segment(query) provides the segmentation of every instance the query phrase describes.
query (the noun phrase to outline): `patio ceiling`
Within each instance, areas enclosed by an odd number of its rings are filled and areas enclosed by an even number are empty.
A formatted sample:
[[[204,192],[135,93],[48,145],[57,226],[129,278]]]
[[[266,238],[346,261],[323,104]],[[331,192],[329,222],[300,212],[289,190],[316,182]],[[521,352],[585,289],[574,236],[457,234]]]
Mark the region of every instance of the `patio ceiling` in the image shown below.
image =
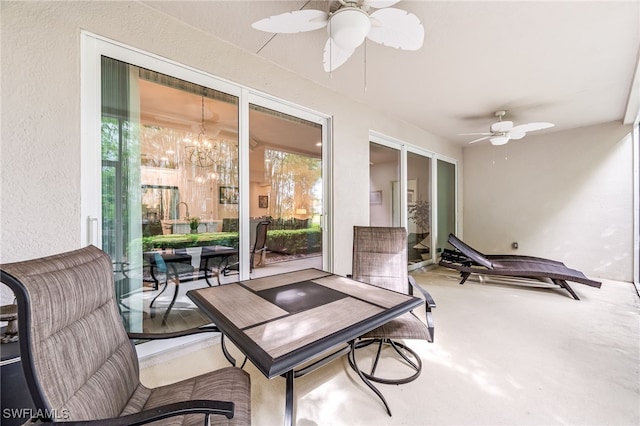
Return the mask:
[[[251,23],[265,17],[302,8],[328,10],[330,1],[160,1],[145,1],[147,5],[327,87],[456,143],[465,145],[471,138],[460,133],[485,132],[494,120],[494,111],[505,109],[516,124],[537,121],[555,122],[555,127],[538,133],[560,131],[613,121],[634,120],[638,110],[638,94],[631,94],[633,80],[638,85],[637,69],[640,40],[640,1],[602,1],[588,2],[566,1],[543,2],[535,1],[403,1],[394,6],[415,13],[426,28],[424,46],[417,52],[401,51],[368,42],[366,46],[366,83],[363,47],[358,48],[350,60],[330,75],[322,69],[322,50],[327,37],[326,30],[275,36],[251,28]]]

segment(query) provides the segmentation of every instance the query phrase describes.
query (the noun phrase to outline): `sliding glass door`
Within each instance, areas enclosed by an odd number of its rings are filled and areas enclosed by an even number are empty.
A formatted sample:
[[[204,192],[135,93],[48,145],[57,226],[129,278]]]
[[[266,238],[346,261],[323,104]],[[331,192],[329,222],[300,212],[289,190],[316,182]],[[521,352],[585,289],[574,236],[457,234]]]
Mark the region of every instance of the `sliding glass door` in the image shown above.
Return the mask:
[[[401,204],[399,187],[400,185],[400,167],[401,151],[393,147],[371,142],[369,154],[370,158],[369,175],[370,207],[369,211],[370,217],[370,225],[387,227],[394,226],[401,226]]]
[[[432,231],[433,221],[432,215],[433,171],[431,154],[420,149],[381,135],[372,134],[369,151],[370,157],[369,180],[370,212],[370,226],[405,226],[408,235],[407,244],[408,266],[411,270],[433,261],[432,241],[435,235]]]
[[[191,304],[175,303],[180,290],[212,273],[204,269],[214,266],[203,261],[203,248],[217,246],[238,249],[238,197],[239,166],[238,155],[238,98],[229,94],[103,56],[101,60],[101,75],[102,123],[101,127],[102,181],[101,247],[113,258],[116,277],[116,291],[124,318],[132,329],[187,328],[203,324],[207,321]]]
[[[431,242],[432,238],[431,203],[432,181],[431,158],[419,152],[414,152],[407,150],[407,201],[408,261],[412,265],[432,260]]]
[[[250,213],[249,230],[252,251],[259,222],[268,222],[269,233],[267,250],[253,256],[254,266],[270,266],[254,270],[254,276],[270,275],[304,267],[323,268],[323,220],[324,216],[323,151],[322,125],[314,121],[296,115],[288,114],[250,102],[249,115]]]
[[[124,322],[130,331],[174,331],[198,326],[209,322],[185,295],[189,289],[311,267],[331,270],[327,254],[329,243],[327,163],[329,118],[266,96],[181,65],[83,33],[83,157],[82,230],[83,244],[93,244],[105,250],[113,259],[116,293]],[[260,221],[270,224],[261,244],[256,231]],[[252,255],[259,242],[265,249]]]
[[[436,255],[439,257],[443,249],[447,248],[448,244],[447,240],[450,233],[457,233],[456,224],[457,220],[456,213],[457,209],[456,198],[456,190],[457,184],[455,163],[449,162],[438,158],[437,163],[437,236]]]

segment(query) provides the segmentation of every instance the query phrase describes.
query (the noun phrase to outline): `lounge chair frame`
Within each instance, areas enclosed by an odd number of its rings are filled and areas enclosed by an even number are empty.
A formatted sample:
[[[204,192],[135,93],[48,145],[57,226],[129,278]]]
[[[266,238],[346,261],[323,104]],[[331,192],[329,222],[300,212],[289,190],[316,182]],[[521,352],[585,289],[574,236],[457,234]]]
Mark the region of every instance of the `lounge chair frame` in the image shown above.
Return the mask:
[[[566,281],[571,281],[597,288],[601,288],[601,282],[595,281],[588,278],[581,272],[567,267],[561,262],[545,258],[515,255],[485,255],[469,246],[454,235],[450,233],[448,241],[457,251],[445,249],[439,262],[440,266],[458,270],[461,276],[460,285],[464,284],[471,274],[503,276],[536,280],[548,279],[556,285],[564,289],[576,300],[581,300],[576,293]]]

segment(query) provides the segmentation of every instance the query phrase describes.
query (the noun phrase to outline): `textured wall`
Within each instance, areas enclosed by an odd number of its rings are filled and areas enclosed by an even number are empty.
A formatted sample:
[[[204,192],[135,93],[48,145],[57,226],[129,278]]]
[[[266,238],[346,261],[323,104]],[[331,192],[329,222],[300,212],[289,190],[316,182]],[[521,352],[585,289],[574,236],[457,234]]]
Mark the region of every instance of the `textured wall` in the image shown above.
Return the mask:
[[[445,155],[462,160],[462,150],[427,132],[365,107],[284,70],[253,55],[207,35],[135,2],[5,2],[1,2],[2,68],[2,137],[0,263],[42,256],[81,246],[80,230],[84,223],[80,215],[80,196],[82,184],[80,150],[80,31],[85,30],[167,58],[333,116],[333,139],[334,265],[334,271],[343,274],[350,273],[352,226],[368,223],[368,131],[374,130]]]
[[[547,135],[529,135],[523,140],[510,142],[503,146],[474,146],[464,150],[465,176],[465,204],[464,239],[479,250],[489,253],[506,253],[536,255],[563,261],[569,266],[583,271],[589,276],[628,281],[632,281],[633,235],[633,174],[631,128],[616,122]],[[511,242],[519,242],[519,250],[511,249]]]

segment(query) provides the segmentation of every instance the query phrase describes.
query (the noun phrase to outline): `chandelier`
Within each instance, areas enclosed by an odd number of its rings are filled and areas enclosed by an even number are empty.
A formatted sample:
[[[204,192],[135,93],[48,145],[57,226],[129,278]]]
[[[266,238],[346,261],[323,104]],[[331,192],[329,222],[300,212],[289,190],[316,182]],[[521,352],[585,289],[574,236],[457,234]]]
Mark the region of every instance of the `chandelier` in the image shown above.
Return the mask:
[[[202,96],[201,119],[201,124],[200,131],[196,139],[192,141],[193,145],[186,146],[185,148],[189,161],[196,166],[205,168],[210,167],[215,164],[217,155],[216,154],[218,150],[218,142],[207,136],[206,133],[204,121],[204,96]]]

